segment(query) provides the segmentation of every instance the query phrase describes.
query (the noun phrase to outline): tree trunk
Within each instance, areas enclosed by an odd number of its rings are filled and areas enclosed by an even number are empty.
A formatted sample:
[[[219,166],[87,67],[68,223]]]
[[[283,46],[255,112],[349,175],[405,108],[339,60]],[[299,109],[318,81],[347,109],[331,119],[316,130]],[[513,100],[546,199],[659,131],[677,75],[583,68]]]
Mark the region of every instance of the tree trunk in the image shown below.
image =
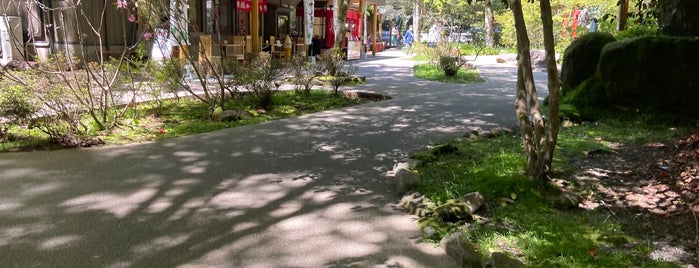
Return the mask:
[[[699,16],[692,16],[699,8],[699,1],[695,0],[659,0],[658,5],[658,23],[663,33],[667,35],[678,36],[699,36]]]
[[[343,41],[344,41],[347,30],[345,25],[346,21],[346,17],[348,5],[348,0],[338,0],[339,5],[337,11],[337,30],[335,38],[335,48],[342,48]]]
[[[494,38],[495,38],[494,34],[495,26],[495,21],[492,8],[492,0],[485,0],[484,4],[485,8],[485,19],[486,41],[486,45],[491,48],[494,47],[495,42]]]
[[[548,132],[542,149],[543,155],[541,156],[539,165],[543,166],[543,171],[546,172],[550,171],[553,156],[557,142],[557,137],[560,125],[559,110],[559,91],[561,86],[555,56],[555,47],[553,35],[553,24],[552,20],[550,0],[540,0],[541,18],[543,28],[544,40],[544,45],[546,56],[546,61],[548,81],[549,101],[548,105],[549,109]]]
[[[527,171],[529,179],[541,179],[546,171],[540,159],[540,145],[544,144],[545,140],[544,122],[542,116],[537,94],[532,70],[530,50],[530,42],[528,37],[520,0],[509,0],[515,23],[515,28],[517,35],[518,67],[516,110],[517,117],[521,128],[523,143],[527,160]]]
[[[417,0],[414,2],[413,19],[413,35],[414,43],[419,43],[420,37],[420,6],[421,0]]]

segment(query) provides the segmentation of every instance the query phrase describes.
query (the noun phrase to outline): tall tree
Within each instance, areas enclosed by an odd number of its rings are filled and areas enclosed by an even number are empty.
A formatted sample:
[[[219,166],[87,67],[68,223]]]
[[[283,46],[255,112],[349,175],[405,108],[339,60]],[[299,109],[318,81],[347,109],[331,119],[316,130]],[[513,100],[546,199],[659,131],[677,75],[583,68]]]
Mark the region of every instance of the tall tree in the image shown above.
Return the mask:
[[[336,0],[337,5],[338,4],[336,9],[337,23],[336,27],[337,31],[335,34],[335,48],[341,48],[347,31],[345,24],[346,22],[346,17],[349,1],[350,0]]]
[[[413,15],[413,33],[415,42],[418,43],[420,39],[420,20],[421,12],[422,5],[424,0],[415,0]]]
[[[549,115],[548,130],[542,114],[532,71],[529,39],[520,0],[508,0],[514,17],[517,36],[518,68],[516,107],[516,114],[521,128],[524,147],[527,159],[527,174],[530,179],[545,179],[546,173],[550,171],[559,128],[558,101],[558,95],[560,87],[560,82],[556,65],[555,58],[551,9],[549,0],[540,0],[541,16],[542,21],[547,65],[549,97]]]
[[[495,22],[494,14],[493,16],[492,0],[485,0],[484,3],[485,22],[486,38],[486,44],[487,46],[493,48],[495,42],[494,38]]]

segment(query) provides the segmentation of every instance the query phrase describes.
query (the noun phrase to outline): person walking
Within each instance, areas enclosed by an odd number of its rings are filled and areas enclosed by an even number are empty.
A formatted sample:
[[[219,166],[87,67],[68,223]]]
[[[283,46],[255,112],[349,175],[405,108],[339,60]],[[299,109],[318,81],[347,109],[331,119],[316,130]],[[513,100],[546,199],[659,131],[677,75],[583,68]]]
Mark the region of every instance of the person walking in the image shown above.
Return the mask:
[[[435,22],[430,28],[428,34],[428,43],[429,47],[435,47],[438,41],[437,42],[438,28]]]
[[[404,40],[406,47],[407,45],[407,50],[406,54],[410,55],[413,42],[414,42],[414,38],[412,30],[412,25],[410,25],[409,24],[408,29],[404,35]]]
[[[398,44],[398,39],[399,33],[396,27],[394,25],[391,30],[391,46],[397,46]]]

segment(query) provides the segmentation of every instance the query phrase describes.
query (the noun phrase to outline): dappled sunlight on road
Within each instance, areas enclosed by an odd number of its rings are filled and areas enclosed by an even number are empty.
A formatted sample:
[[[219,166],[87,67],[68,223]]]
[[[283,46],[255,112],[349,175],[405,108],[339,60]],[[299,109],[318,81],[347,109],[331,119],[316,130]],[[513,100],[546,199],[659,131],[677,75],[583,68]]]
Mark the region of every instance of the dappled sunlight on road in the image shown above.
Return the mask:
[[[272,202],[280,199],[287,195],[289,190],[295,187],[303,186],[305,182],[301,180],[286,182],[280,180],[279,182],[273,181],[279,178],[293,176],[298,176],[298,174],[282,174],[278,175],[272,174],[263,174],[259,175],[249,176],[245,178],[225,179],[218,185],[214,188],[220,193],[215,194],[201,210],[203,212],[210,210],[219,210],[254,209],[264,207],[268,205]]]
[[[35,153],[0,154],[0,258],[7,267],[29,267],[68,264],[77,267],[320,267],[325,266],[451,267],[455,264],[431,244],[418,243],[420,236],[413,218],[395,210],[391,204],[398,199],[394,183],[386,174],[396,161],[405,160],[408,154],[443,139],[458,137],[473,129],[486,129],[514,124],[514,83],[485,83],[470,85],[441,84],[412,78],[404,60],[387,58],[364,62],[360,70],[372,78],[364,85],[348,88],[391,95],[393,99],[293,118],[161,141],[123,146]],[[505,70],[501,75],[493,71],[496,79],[508,79]]]
[[[128,215],[140,206],[144,202],[152,198],[157,192],[156,187],[147,187],[131,193],[120,194],[99,192],[77,197],[63,202],[60,206],[65,208],[65,212],[71,214],[89,211],[99,211],[111,214],[117,218],[122,218]]]
[[[47,239],[39,243],[37,249],[41,251],[57,250],[63,248],[67,247],[81,239],[81,235],[73,234],[71,235],[63,235]]]
[[[315,267],[359,258],[366,266],[389,260],[426,266],[413,258],[422,254],[434,256],[429,246],[425,252],[401,253],[405,249],[385,249],[385,244],[409,244],[415,226],[403,216],[394,217],[404,221],[399,224],[388,223],[385,217],[396,212],[387,206],[383,195],[370,190],[372,184],[386,184],[386,179],[379,170],[353,171],[330,176],[325,164],[312,170],[288,170],[288,166],[298,166],[310,157],[341,165],[348,162],[372,160],[373,150],[352,148],[345,142],[312,139],[303,157],[286,159],[295,163],[288,165],[270,164],[266,173],[238,174],[231,156],[239,153],[243,165],[263,165],[267,160],[249,158],[256,150],[199,146],[184,142],[177,145],[169,143],[152,143],[120,149],[116,152],[110,149],[83,150],[62,160],[80,164],[80,169],[71,170],[70,176],[45,177],[37,176],[25,177],[23,182],[30,191],[6,193],[0,201],[0,227],[0,256],[17,255],[7,264],[11,266],[29,266],[81,259],[85,266],[141,267],[156,266],[210,267],[253,266],[296,266]],[[19,178],[24,175],[25,165],[33,166],[29,158],[18,158],[17,162],[7,161],[6,172]],[[269,144],[261,146],[265,156],[290,153],[289,148]],[[45,165],[43,174],[61,174],[66,172],[60,164],[54,167]],[[206,139],[214,141],[228,136],[216,134]],[[407,232],[397,239],[389,233]],[[87,171],[107,170],[102,174]],[[360,203],[352,196],[362,196]],[[106,168],[116,164],[120,169]],[[103,153],[110,157],[94,157]],[[58,156],[63,152],[48,152]]]

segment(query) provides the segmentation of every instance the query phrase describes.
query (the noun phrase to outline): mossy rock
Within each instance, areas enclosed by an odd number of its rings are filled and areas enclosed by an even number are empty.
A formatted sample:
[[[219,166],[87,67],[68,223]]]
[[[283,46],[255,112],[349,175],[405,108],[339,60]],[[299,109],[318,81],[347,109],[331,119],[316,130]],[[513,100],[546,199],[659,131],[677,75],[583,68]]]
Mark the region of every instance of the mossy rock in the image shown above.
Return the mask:
[[[436,206],[431,200],[425,196],[418,193],[414,193],[403,196],[402,198],[398,205],[398,206],[403,208],[407,210],[411,214],[421,217],[431,216]]]
[[[581,84],[574,88],[562,99],[560,111],[564,117],[575,121],[582,120],[590,120],[595,118],[600,108],[607,109],[610,107],[610,101],[607,95],[606,90],[600,80],[598,74],[585,80]]]
[[[599,80],[606,91],[607,98],[615,104],[631,110],[649,111],[699,116],[699,110],[696,104],[699,103],[699,77],[695,74],[699,73],[699,37],[682,37],[650,36],[623,40],[611,43],[604,47],[598,64]]]
[[[553,205],[555,208],[562,209],[570,209],[577,208],[580,203],[581,203],[583,199],[582,196],[578,195],[579,194],[564,191],[559,194],[553,201]]]
[[[596,71],[602,49],[607,44],[615,41],[615,39],[611,34],[602,32],[594,32],[583,35],[572,42],[566,49],[564,53],[561,72],[562,90],[562,94],[567,94],[569,90],[573,89],[594,75]]]
[[[456,199],[449,199],[444,203],[436,207],[432,217],[444,223],[457,223],[468,222],[473,221],[473,216],[471,215],[471,211],[467,203],[463,201]]]
[[[418,221],[418,223],[424,236],[429,239],[438,240],[451,233],[459,229],[464,223],[473,221],[473,217],[467,204],[461,200],[455,199],[449,199],[444,203],[434,208],[433,212],[421,217]]]
[[[423,164],[435,162],[441,157],[448,155],[453,155],[458,154],[459,150],[458,147],[448,143],[442,144],[434,146],[427,150],[415,153],[410,156],[410,158],[418,160]]]
[[[448,144],[441,144],[433,147],[429,150],[433,155],[438,156],[450,155],[457,154],[459,150],[458,147],[455,146],[451,144],[447,143]]]

